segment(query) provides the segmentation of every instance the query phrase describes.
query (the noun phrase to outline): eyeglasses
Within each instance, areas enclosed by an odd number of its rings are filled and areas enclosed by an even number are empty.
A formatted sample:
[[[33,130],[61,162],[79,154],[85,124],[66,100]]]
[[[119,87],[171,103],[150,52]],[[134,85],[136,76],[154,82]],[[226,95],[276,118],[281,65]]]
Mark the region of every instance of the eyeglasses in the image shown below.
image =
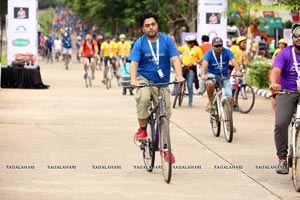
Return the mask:
[[[213,47],[218,48],[220,48],[224,46],[222,45],[216,45]]]
[[[150,26],[156,26],[157,23],[155,22],[150,23],[152,24],[147,24],[143,25],[147,28],[150,28]]]
[[[292,36],[292,37],[297,39],[300,38],[300,34],[294,33]]]

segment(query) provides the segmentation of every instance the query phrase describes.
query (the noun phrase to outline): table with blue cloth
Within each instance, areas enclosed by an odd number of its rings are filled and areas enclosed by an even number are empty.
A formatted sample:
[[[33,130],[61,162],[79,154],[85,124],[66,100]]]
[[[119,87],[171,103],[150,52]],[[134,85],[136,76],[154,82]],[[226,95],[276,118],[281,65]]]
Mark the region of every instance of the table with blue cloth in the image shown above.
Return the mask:
[[[8,67],[1,68],[1,87],[4,88],[18,88],[39,89],[46,89],[50,86],[44,84],[41,77],[40,71],[40,67],[38,65],[36,68],[32,68],[16,67],[6,66]]]

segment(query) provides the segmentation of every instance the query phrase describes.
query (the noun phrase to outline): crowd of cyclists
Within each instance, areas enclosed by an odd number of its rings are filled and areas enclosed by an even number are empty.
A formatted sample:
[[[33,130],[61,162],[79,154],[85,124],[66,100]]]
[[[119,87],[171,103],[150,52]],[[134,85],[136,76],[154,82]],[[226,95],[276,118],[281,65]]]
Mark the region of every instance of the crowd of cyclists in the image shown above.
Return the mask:
[[[238,37],[230,48],[225,47],[226,45],[220,37],[211,38],[207,35],[201,35],[201,42],[199,46],[196,36],[191,34],[184,38],[186,44],[182,46],[178,45],[173,35],[158,33],[157,14],[149,12],[144,13],[141,17],[141,25],[144,35],[135,41],[130,41],[126,34],[106,35],[99,33],[99,26],[95,25],[91,28],[82,20],[78,20],[74,27],[70,25],[69,21],[74,21],[68,11],[64,9],[62,11],[56,10],[56,16],[53,25],[54,32],[50,34],[40,34],[39,39],[40,54],[49,62],[53,63],[52,55],[48,60],[48,55],[54,54],[56,62],[61,62],[59,58],[62,54],[62,61],[66,62],[66,56],[72,56],[72,47],[76,48],[77,61],[83,63],[85,72],[88,59],[91,63],[92,73],[92,79],[94,79],[98,61],[103,63],[103,84],[107,83],[107,67],[111,63],[116,79],[122,78],[128,84],[123,87],[122,94],[126,96],[126,88],[129,88],[130,95],[134,95],[133,88],[138,88],[140,82],[150,81],[157,83],[169,81],[171,69],[176,71],[176,80],[180,82],[187,80],[188,107],[193,107],[194,88],[204,87],[207,93],[208,101],[206,108],[207,113],[211,111],[213,96],[216,85],[224,84],[226,96],[231,104],[233,111],[235,107],[235,103],[232,97],[235,86],[235,78],[221,83],[212,78],[217,77],[242,76],[241,68],[249,67],[246,57],[247,40],[245,36]],[[298,91],[300,87],[299,72],[295,70],[298,78],[291,78],[287,69],[291,68],[292,57],[296,64],[299,56],[300,24],[296,24],[292,28],[294,49],[290,46],[289,50],[285,50],[288,42],[283,38],[278,42],[279,47],[272,56],[273,69],[270,69],[271,85],[273,90],[289,89]],[[279,104],[275,109],[275,99],[272,100],[271,112],[275,114],[275,137],[279,165],[278,174],[287,174],[287,128],[290,121],[295,104],[290,102],[289,113],[283,112],[284,105],[291,101],[296,102],[295,97],[291,98],[280,97]],[[157,95],[150,88],[136,89],[137,111],[139,128],[135,136],[135,140],[142,140],[147,137],[146,126],[146,119],[148,114],[149,94]],[[164,104],[168,119],[171,115],[169,96],[174,95],[174,91],[170,92],[166,87]],[[279,80],[281,71],[283,76],[285,80]],[[278,113],[286,113],[284,119]],[[64,19],[68,23],[62,23],[60,19]],[[286,53],[279,54],[280,50]],[[174,154],[171,161],[175,160]],[[72,41],[74,34],[76,39]],[[86,78],[86,72],[83,77]]]

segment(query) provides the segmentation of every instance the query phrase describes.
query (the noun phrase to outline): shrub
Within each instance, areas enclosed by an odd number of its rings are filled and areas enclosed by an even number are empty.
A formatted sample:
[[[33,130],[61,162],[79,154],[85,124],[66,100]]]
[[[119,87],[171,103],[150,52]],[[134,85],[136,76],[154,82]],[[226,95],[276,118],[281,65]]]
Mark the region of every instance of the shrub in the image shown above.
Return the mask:
[[[260,88],[267,88],[269,85],[269,73],[271,65],[271,60],[263,57],[261,56],[257,56],[254,60],[249,63],[250,65],[249,74],[253,82],[253,86],[254,85]]]

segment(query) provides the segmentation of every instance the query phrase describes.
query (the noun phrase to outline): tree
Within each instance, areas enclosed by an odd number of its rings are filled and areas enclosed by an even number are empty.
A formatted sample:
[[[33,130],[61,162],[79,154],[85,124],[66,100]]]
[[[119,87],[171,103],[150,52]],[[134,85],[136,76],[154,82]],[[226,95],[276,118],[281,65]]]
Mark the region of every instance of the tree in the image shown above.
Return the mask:
[[[5,0],[1,2],[0,13],[0,17],[1,21],[4,20],[7,13],[7,1]]]
[[[97,23],[101,25],[103,31],[113,33],[127,32],[134,29],[137,33],[140,30],[139,17],[144,11],[149,10],[158,13],[159,17],[160,30],[163,32],[175,32],[183,26],[187,27],[189,31],[196,31],[197,7],[197,0],[171,0],[167,1],[163,0],[144,0],[140,1],[128,0],[97,0],[99,1],[89,0],[84,1],[78,0],[74,0],[70,6],[79,16],[93,23]]]

